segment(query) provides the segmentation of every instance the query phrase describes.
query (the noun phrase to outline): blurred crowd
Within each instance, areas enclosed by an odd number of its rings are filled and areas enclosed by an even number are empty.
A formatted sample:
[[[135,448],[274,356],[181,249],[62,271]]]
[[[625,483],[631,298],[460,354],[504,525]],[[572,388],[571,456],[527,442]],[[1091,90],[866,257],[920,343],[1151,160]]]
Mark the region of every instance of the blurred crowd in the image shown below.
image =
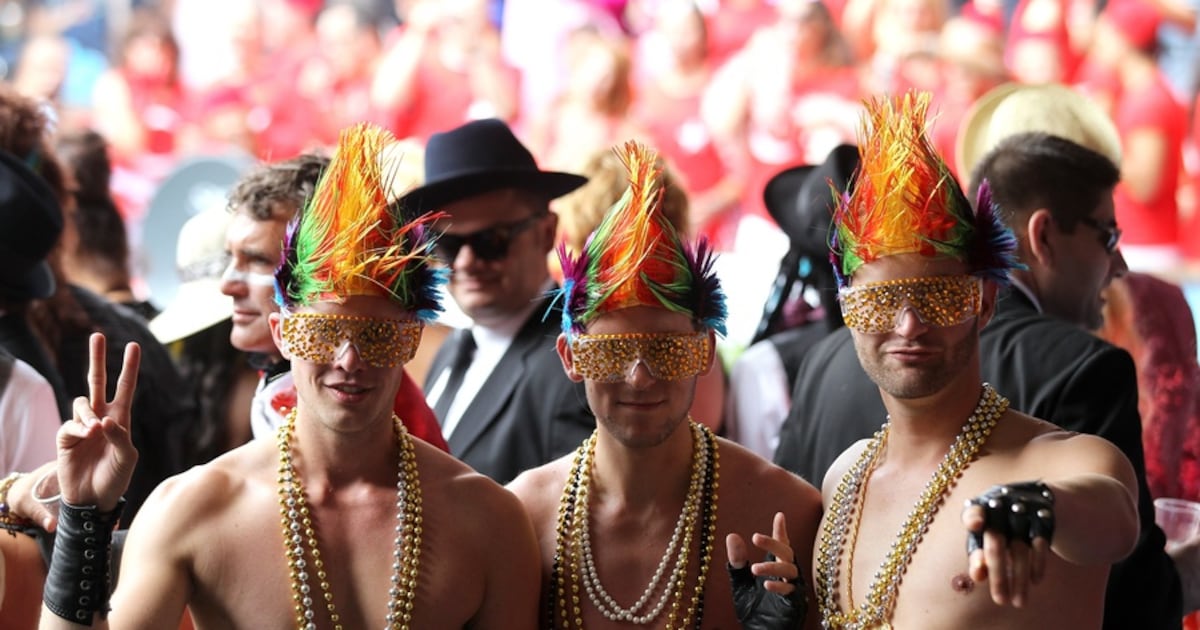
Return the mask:
[[[1005,81],[1066,83],[1084,92],[1109,112],[1120,131],[1124,160],[1116,200],[1123,250],[1132,268],[1177,274],[1200,257],[1200,229],[1193,192],[1200,169],[1194,120],[1197,68],[1196,3],[1183,0],[398,0],[179,0],[112,2],[94,0],[0,1],[0,41],[5,79],[23,94],[53,103],[61,133],[95,130],[108,142],[113,162],[113,190],[123,219],[136,226],[159,182],[185,158],[238,152],[273,162],[334,143],[338,130],[363,119],[375,121],[419,145],[432,134],[475,118],[496,117],[508,121],[544,167],[578,172],[595,153],[631,137],[646,138],[664,154],[691,200],[691,229],[708,235],[721,251],[737,250],[749,224],[772,226],[761,199],[764,183],[785,166],[820,163],[835,145],[853,141],[862,98],[915,87],[935,94],[934,141],[953,166],[959,123],[982,93]]]

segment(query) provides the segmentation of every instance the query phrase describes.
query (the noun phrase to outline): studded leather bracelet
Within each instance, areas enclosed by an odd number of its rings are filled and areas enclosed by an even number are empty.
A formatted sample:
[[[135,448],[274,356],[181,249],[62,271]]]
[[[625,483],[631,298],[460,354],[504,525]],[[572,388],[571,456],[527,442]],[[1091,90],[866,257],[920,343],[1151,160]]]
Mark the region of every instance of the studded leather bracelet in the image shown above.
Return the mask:
[[[91,626],[94,614],[99,612],[103,618],[109,610],[111,575],[109,563],[111,537],[125,504],[123,497],[111,512],[98,512],[95,506],[74,506],[61,502],[57,531],[52,558],[43,592],[43,601],[47,608],[57,616],[76,624]]]
[[[1047,485],[1039,481],[1032,481],[993,486],[985,493],[966,502],[966,507],[977,505],[984,509],[985,525],[983,531],[967,533],[967,554],[983,547],[984,531],[993,531],[1003,535],[1008,541],[1019,540],[1031,545],[1035,538],[1044,538],[1049,544],[1052,540],[1055,527],[1054,494]]]

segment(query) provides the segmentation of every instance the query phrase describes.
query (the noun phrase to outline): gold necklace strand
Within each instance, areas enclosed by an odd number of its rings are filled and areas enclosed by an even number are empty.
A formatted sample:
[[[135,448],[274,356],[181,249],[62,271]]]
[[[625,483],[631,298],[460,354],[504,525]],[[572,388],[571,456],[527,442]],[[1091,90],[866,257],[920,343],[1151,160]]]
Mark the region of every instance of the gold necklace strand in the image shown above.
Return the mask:
[[[829,508],[829,517],[821,531],[815,582],[824,628],[858,630],[869,628],[888,628],[902,578],[920,541],[945,497],[967,466],[973,461],[1010,403],[985,382],[980,401],[928,482],[900,530],[871,585],[865,602],[847,612],[842,612],[839,600],[839,575],[847,531],[852,524],[856,530],[863,517],[858,496],[865,491],[866,477],[885,446],[889,425],[885,424],[839,482]]]
[[[280,511],[298,629],[312,630],[316,628],[313,596],[305,553],[306,543],[321,595],[335,630],[342,629],[324,566],[301,478],[295,469],[291,452],[291,438],[297,413],[294,408],[276,434],[280,454],[279,483]],[[422,499],[413,441],[400,419],[393,415],[393,425],[400,453],[397,480],[397,534],[393,548],[393,561],[386,627],[392,630],[407,630],[411,621],[416,591],[422,531]]]
[[[686,628],[694,615],[695,627],[698,630],[703,626],[704,600],[704,591],[708,575],[716,532],[717,519],[719,476],[719,451],[715,435],[712,431],[702,425],[696,425],[702,427],[706,441],[712,454],[708,461],[703,488],[704,504],[708,509],[704,510],[701,517],[699,552],[700,556],[697,579],[690,607],[685,610],[685,615],[679,627]],[[669,616],[673,620],[674,608]],[[681,593],[684,586],[682,581],[680,585]]]
[[[580,582],[586,579],[586,553],[583,547],[581,522],[588,518],[589,511],[588,494],[597,438],[595,431],[577,450],[559,504],[555,554],[551,577],[548,618],[554,627],[583,629],[582,598]],[[699,575],[691,606],[686,609],[679,628],[684,628],[694,615],[698,621],[702,612],[704,587],[712,554],[712,542],[715,535],[719,465],[718,445],[710,430],[691,421],[690,416],[688,420],[693,432],[693,477],[699,468],[705,473],[699,489],[703,506],[699,548],[700,556]],[[679,552],[685,570],[672,573],[666,587],[673,602],[669,607],[667,628],[672,630],[687,585],[686,556],[691,547],[694,526],[688,525],[685,529]],[[570,594],[566,591],[569,574]]]

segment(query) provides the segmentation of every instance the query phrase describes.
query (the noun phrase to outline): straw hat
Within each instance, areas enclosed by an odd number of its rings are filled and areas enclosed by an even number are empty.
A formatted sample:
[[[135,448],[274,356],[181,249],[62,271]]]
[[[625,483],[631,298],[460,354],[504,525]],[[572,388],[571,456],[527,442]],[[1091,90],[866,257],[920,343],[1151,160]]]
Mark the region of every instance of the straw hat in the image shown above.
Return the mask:
[[[231,317],[233,310],[233,299],[220,292],[221,277],[228,263],[228,255],[225,251],[226,234],[232,215],[223,208],[214,207],[203,211],[187,220],[179,233],[176,260],[180,284],[177,291],[162,313],[150,321],[150,330],[164,344],[184,338]]]
[[[1110,117],[1095,103],[1079,92],[1060,84],[1031,85],[1015,83],[1006,83],[993,89],[980,98],[968,112],[959,128],[956,140],[957,172],[966,180],[981,159],[1004,138],[1020,133],[1043,132],[1064,138],[1106,156],[1119,166],[1121,162],[1120,136]]]

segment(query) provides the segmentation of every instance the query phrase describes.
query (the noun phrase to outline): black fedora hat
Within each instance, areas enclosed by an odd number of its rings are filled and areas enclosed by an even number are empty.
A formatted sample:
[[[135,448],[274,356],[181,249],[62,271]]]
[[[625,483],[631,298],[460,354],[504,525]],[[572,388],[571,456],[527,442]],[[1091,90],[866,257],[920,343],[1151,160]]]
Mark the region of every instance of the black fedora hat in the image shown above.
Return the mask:
[[[828,186],[831,181],[840,193],[846,191],[859,164],[858,147],[848,144],[843,144],[834,148],[821,164],[792,167],[777,174],[769,180],[764,189],[763,197],[767,211],[789,238],[792,248],[808,255],[821,256],[828,252],[828,234],[833,212],[833,194]]]
[[[504,188],[515,188],[543,193],[548,200],[564,195],[587,183],[587,178],[574,174],[539,170],[533,155],[515,136],[507,124],[497,118],[471,121],[448,131],[432,135],[425,148],[424,184],[408,192],[399,200],[406,213],[419,214],[435,210],[449,203]]]
[[[48,185],[21,160],[8,152],[0,151],[0,299],[11,301],[24,301],[49,297],[55,291],[55,281],[46,258],[57,242],[63,228],[63,217],[60,205]]]

